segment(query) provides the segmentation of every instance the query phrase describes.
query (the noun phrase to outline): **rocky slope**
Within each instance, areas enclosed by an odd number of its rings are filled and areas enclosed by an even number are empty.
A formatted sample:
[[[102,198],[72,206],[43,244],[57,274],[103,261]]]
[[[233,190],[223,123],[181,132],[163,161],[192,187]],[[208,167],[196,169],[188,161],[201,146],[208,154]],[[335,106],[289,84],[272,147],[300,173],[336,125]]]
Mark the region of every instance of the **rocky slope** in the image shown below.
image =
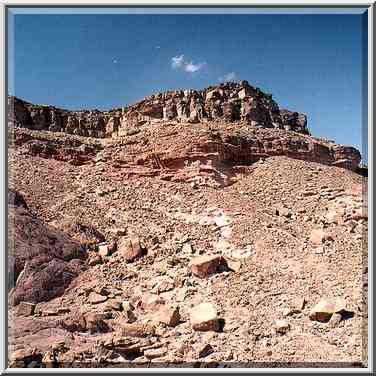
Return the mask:
[[[294,367],[361,366],[366,364],[367,285],[367,179],[355,172],[361,156],[356,149],[311,137],[305,125],[292,131],[284,128],[284,123],[255,123],[248,119],[203,118],[191,116],[177,118],[162,108],[177,94],[170,93],[151,97],[125,110],[127,122],[120,124],[117,136],[106,137],[73,135],[39,129],[26,120],[11,122],[9,130],[9,205],[11,263],[9,293],[9,358],[12,367]],[[227,103],[243,103],[237,90],[248,86],[243,82],[197,92],[206,104],[225,98]],[[277,122],[270,97],[259,94],[264,113]],[[144,118],[155,112],[161,117]],[[22,119],[19,108],[14,118]],[[205,116],[216,111],[205,109]],[[155,103],[153,111],[144,109]],[[238,97],[230,97],[235,90]]]

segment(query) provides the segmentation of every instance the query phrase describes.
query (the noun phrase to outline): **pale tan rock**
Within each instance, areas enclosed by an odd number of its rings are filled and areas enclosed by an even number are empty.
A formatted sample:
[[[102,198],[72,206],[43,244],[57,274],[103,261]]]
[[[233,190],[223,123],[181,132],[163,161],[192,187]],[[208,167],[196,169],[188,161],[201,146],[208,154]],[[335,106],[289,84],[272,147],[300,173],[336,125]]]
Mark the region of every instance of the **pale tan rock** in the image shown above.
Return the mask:
[[[132,323],[136,321],[137,319],[133,311],[134,311],[134,306],[128,301],[123,301],[121,305],[123,310],[123,316],[128,323]]]
[[[290,324],[287,321],[283,320],[276,320],[274,326],[275,329],[277,333],[285,334],[290,328]]]
[[[91,292],[89,295],[89,302],[92,304],[96,304],[104,302],[107,300],[107,296],[101,295],[95,292]]]
[[[291,313],[299,313],[303,311],[305,305],[305,301],[306,302],[304,297],[296,297],[289,302],[289,306]]]
[[[333,240],[333,237],[328,233],[321,229],[315,229],[311,231],[310,237],[309,239],[312,245],[316,246],[320,246],[321,245],[327,241]]]
[[[222,256],[220,255],[203,255],[205,256],[200,256],[196,257],[191,260],[191,270],[194,275],[203,278],[216,271],[222,261]]]
[[[329,321],[333,314],[342,312],[346,311],[346,302],[341,298],[323,298],[313,307],[309,315],[309,319],[316,321],[325,322]]]
[[[144,309],[148,310],[152,309],[156,309],[161,305],[165,303],[164,299],[159,296],[160,295],[150,293],[146,293],[142,295],[142,300],[141,304]]]
[[[225,258],[225,260],[227,267],[231,270],[235,272],[239,272],[241,269],[241,261],[237,260],[234,260],[229,258]]]
[[[154,349],[150,349],[144,350],[144,356],[149,359],[153,359],[160,358],[166,355],[167,355],[167,349],[165,348],[156,348]]]
[[[98,253],[102,258],[108,256],[109,256],[110,252],[109,253],[109,248],[107,243],[102,243],[98,245]]]
[[[122,309],[122,303],[121,299],[109,299],[106,303],[105,307],[104,309],[108,311],[114,310],[119,311],[123,310]]]
[[[199,331],[217,331],[219,328],[219,319],[217,315],[217,311],[214,306],[210,303],[202,303],[196,306],[191,310],[190,319],[191,324],[193,329]]]
[[[332,328],[334,328],[338,326],[342,320],[342,315],[339,313],[334,313],[331,317],[329,321],[329,326]]]

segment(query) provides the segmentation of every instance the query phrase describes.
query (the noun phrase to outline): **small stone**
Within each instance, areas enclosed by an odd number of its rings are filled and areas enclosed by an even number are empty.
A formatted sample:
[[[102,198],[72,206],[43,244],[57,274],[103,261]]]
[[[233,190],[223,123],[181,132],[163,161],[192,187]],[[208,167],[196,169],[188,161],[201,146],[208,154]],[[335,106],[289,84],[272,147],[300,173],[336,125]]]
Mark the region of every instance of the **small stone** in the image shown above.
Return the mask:
[[[92,252],[89,254],[88,265],[90,266],[94,266],[102,263],[102,259],[101,259],[100,255],[94,252]]]
[[[121,305],[122,305],[123,311],[123,315],[125,319],[128,323],[132,323],[136,321],[137,319],[133,311],[134,309],[133,305],[128,301],[123,301]]]
[[[205,345],[201,347],[198,351],[198,357],[201,358],[205,357],[213,353],[214,353],[214,351],[213,347],[209,344],[205,344]]]
[[[113,231],[114,235],[119,236],[125,236],[127,232],[127,229],[125,228],[115,228],[117,229],[113,229]]]
[[[180,322],[180,318],[179,307],[177,306],[163,306],[154,316],[153,314],[152,321],[153,321],[157,323],[162,323],[168,326],[174,327],[175,326]]]
[[[138,237],[134,237],[130,238],[121,238],[119,242],[117,247],[119,252],[126,260],[126,261],[131,262],[138,258],[142,256],[143,250],[141,246],[140,241]]]
[[[309,241],[315,246],[319,246],[321,245],[326,241],[333,240],[333,237],[329,234],[321,229],[314,229],[316,230],[312,230]]]
[[[115,310],[117,311],[121,311],[122,309],[122,303],[120,299],[111,299],[107,301],[104,309],[107,311]]]
[[[331,299],[323,298],[313,307],[309,315],[309,319],[316,321],[325,322],[329,321],[333,314],[342,312],[346,311],[346,303],[343,299],[339,298],[333,298]]]
[[[107,300],[107,297],[103,295],[101,295],[95,292],[91,292],[89,295],[89,302],[92,304],[96,304],[101,303]]]
[[[342,315],[339,313],[334,313],[330,319],[329,322],[329,326],[332,328],[334,328],[338,326],[342,320]]]
[[[186,243],[184,243],[182,247],[182,253],[186,255],[190,255],[194,253],[193,249],[191,245],[192,244]]]
[[[299,313],[303,311],[305,305],[305,301],[306,302],[304,297],[297,297],[290,301],[289,306],[292,314],[293,313]]]
[[[34,314],[36,305],[32,303],[26,302],[20,302],[17,307],[16,310],[16,314],[20,316],[31,316]]]
[[[191,324],[193,329],[197,331],[215,331],[219,330],[219,321],[215,307],[210,303],[202,303],[195,307],[191,310],[190,319]]]
[[[86,330],[90,332],[89,333],[93,334],[97,332],[107,332],[109,328],[107,324],[106,324],[104,320],[106,316],[104,314],[100,313],[93,312],[89,312],[84,316],[86,324]]]
[[[109,255],[109,251],[108,244],[106,243],[100,243],[98,246],[98,254],[102,257],[110,256]]]
[[[229,269],[235,272],[239,272],[241,269],[241,261],[235,260],[233,260],[229,258],[225,258],[226,264]]]
[[[290,328],[290,324],[287,321],[283,320],[276,320],[275,323],[274,327],[277,333],[285,334]]]
[[[163,348],[158,348],[154,349],[150,349],[144,350],[144,352],[143,353],[146,358],[151,359],[159,358],[164,356],[167,355],[167,349]]]
[[[192,274],[193,274],[198,277],[203,278],[209,275],[210,274],[215,272],[220,265],[222,261],[222,256],[220,255],[202,255],[204,256],[199,256],[192,259],[191,262],[191,268]]]

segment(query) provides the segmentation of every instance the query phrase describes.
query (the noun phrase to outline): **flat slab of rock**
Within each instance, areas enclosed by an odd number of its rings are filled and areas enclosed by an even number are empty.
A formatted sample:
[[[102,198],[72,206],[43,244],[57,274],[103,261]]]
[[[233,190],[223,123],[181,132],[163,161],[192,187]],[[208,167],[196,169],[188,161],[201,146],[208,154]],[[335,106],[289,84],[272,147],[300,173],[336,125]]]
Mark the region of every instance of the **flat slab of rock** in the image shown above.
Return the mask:
[[[101,303],[107,300],[107,296],[101,295],[95,292],[91,292],[89,295],[89,302],[92,304],[96,304]]]
[[[154,326],[148,324],[132,323],[123,323],[121,329],[122,335],[133,337],[142,337],[151,336],[155,334],[155,330]]]
[[[309,315],[310,319],[315,321],[326,322],[330,320],[333,314],[337,313],[346,312],[346,302],[341,298],[323,298],[313,307]]]
[[[190,319],[191,324],[193,329],[197,331],[215,331],[219,330],[220,325],[219,324],[219,319],[217,313],[217,311],[214,306],[210,303],[202,303],[196,306],[191,310]]]
[[[212,273],[214,273],[222,263],[222,256],[220,255],[202,255],[204,256],[199,256],[192,259],[191,262],[191,270],[194,275],[201,278],[204,278]]]

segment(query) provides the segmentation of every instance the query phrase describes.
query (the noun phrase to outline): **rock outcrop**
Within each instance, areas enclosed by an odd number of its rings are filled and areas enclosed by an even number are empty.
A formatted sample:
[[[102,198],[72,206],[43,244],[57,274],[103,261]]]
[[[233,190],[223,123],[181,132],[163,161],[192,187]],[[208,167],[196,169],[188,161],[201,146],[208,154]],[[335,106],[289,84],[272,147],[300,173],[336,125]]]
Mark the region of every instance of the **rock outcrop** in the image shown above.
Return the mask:
[[[272,95],[264,93],[258,88],[252,87],[246,80],[239,83],[223,83],[216,87],[211,87],[201,90],[178,90],[154,94],[135,104],[121,109],[112,109],[108,111],[70,111],[50,106],[32,104],[15,97],[8,97],[9,125],[37,130],[47,130],[57,132],[64,132],[81,136],[101,138],[123,135],[129,135],[135,127],[152,122],[165,121],[170,121],[196,123],[218,120],[229,122],[245,121],[252,125],[260,127],[285,129],[301,133],[308,134],[307,117],[302,113],[280,110],[277,103],[272,99]]]
[[[62,294],[71,281],[84,269],[83,259],[85,255],[84,251],[80,245],[58,230],[44,223],[30,212],[23,197],[16,191],[10,190],[8,195],[9,209],[8,217],[9,223],[8,250],[9,254],[8,269],[8,288],[10,292],[10,304],[15,305],[21,302],[36,303],[49,300]]]

